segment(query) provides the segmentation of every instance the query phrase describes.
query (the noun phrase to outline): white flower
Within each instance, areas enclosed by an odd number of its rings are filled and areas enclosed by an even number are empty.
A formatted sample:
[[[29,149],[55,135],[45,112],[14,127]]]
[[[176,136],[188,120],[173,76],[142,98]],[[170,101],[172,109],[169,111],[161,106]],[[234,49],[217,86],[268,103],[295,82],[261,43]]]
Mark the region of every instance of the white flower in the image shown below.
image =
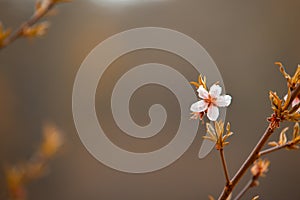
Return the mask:
[[[215,85],[212,85],[209,91],[209,92],[201,85],[198,89],[197,91],[199,96],[202,100],[199,101],[191,105],[190,111],[195,112],[199,112],[197,113],[203,112],[207,112],[207,117],[212,121],[216,121],[219,115],[219,108],[217,107],[226,107],[230,105],[232,97],[229,95],[221,95],[222,89],[219,85],[213,84]]]

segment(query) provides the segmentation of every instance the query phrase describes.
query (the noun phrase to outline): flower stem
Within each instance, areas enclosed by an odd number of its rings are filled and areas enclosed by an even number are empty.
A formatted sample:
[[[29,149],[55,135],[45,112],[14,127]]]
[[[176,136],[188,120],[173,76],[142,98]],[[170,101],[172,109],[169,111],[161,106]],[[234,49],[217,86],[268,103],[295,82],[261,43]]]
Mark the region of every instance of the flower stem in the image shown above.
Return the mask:
[[[220,150],[220,155],[221,159],[224,172],[226,180],[226,185],[229,185],[230,184],[230,180],[227,166],[224,153],[224,149],[222,147]]]
[[[259,156],[259,154],[261,150],[269,138],[277,127],[272,125],[272,122],[270,122],[262,137],[261,138],[248,157],[235,175],[230,182],[230,184],[225,186],[220,196],[219,195],[219,200],[226,200],[227,198],[233,190],[234,188],[249,168]],[[293,92],[292,91],[290,102],[291,102],[297,97],[300,92],[300,85],[299,83]],[[289,105],[287,108],[291,105],[289,103]]]

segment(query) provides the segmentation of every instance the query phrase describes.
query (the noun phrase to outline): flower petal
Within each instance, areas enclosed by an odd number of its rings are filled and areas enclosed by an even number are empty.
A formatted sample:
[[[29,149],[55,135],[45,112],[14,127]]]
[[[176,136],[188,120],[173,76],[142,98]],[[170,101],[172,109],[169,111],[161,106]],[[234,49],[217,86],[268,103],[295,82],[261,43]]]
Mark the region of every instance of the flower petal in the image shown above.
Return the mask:
[[[207,104],[204,100],[200,100],[202,101],[199,101],[191,105],[190,110],[193,112],[202,112],[206,110],[208,106],[208,102]]]
[[[300,101],[300,99],[296,97],[293,101],[292,103],[292,107],[296,106]]]
[[[199,97],[203,99],[208,99],[209,95],[208,91],[201,85],[197,90],[198,94]]]
[[[218,107],[212,105],[208,108],[207,117],[212,121],[216,121],[219,115],[219,111]]]
[[[215,84],[211,86],[210,89],[209,93],[212,98],[216,98],[220,96],[222,91],[222,88],[218,85]]]
[[[219,107],[226,107],[230,105],[232,97],[229,95],[223,95],[221,96],[220,96],[216,99],[215,104]]]

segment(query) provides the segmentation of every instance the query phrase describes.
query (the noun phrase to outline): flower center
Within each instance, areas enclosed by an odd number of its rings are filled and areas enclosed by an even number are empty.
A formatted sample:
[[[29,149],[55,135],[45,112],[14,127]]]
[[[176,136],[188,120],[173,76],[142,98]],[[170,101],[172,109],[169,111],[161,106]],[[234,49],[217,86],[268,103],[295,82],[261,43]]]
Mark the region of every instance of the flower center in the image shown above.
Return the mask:
[[[209,95],[207,99],[203,100],[207,103],[208,103],[208,106],[210,106],[210,105],[215,103],[216,99],[217,98],[213,98]]]

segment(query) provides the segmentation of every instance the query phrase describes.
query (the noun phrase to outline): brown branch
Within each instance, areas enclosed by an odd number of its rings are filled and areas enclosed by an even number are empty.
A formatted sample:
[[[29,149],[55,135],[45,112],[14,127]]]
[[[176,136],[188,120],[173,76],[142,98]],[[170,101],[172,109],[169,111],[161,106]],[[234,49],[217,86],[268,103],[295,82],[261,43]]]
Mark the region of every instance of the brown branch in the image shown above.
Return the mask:
[[[257,186],[257,184],[258,176],[253,176],[246,185],[234,199],[234,200],[238,200],[241,199],[242,196],[245,195],[246,192],[253,187]]]
[[[259,154],[261,150],[269,138],[277,127],[272,124],[270,121],[269,125],[265,131],[263,135],[257,144],[248,157],[235,175],[232,179],[229,184],[225,186],[220,196],[219,195],[219,200],[226,200],[234,188],[249,168],[259,156]],[[292,93],[290,102],[291,102],[297,97],[300,92],[300,84],[299,84]],[[291,105],[289,104],[288,108]]]
[[[54,6],[54,5],[58,3],[60,1],[51,0],[47,2],[43,8],[39,10],[39,12],[37,11],[33,14],[29,20],[20,25],[20,27],[18,28],[10,35],[0,44],[0,49],[2,49],[6,47],[10,44],[17,40],[18,38],[22,37],[23,33],[25,29],[34,25],[35,24],[51,10]]]
[[[222,163],[224,173],[226,180],[226,185],[229,185],[230,181],[228,170],[226,162],[224,153],[224,149],[222,147],[220,150],[220,155]]]
[[[291,147],[297,144],[293,141],[291,141],[286,143],[285,144],[269,148],[269,149],[264,150],[259,153],[259,157],[263,156],[267,154],[272,153],[276,151],[280,150],[284,148]]]
[[[250,154],[239,170],[230,182],[230,183],[227,187],[226,185],[222,193],[219,198],[219,200],[226,200],[229,195],[242,177],[246,172],[248,169],[258,157],[258,155],[260,151],[271,135],[274,132],[275,128],[270,125],[269,125],[262,137],[256,146]]]
[[[7,188],[7,194],[10,200],[27,200],[26,192],[26,188],[27,184],[37,179],[41,178],[44,174],[47,167],[50,161],[58,152],[61,149],[64,142],[63,139],[63,134],[57,129],[55,125],[51,124],[47,124],[44,128],[43,138],[39,148],[37,150],[31,157],[28,161],[23,163],[11,166],[7,166],[5,172]]]

